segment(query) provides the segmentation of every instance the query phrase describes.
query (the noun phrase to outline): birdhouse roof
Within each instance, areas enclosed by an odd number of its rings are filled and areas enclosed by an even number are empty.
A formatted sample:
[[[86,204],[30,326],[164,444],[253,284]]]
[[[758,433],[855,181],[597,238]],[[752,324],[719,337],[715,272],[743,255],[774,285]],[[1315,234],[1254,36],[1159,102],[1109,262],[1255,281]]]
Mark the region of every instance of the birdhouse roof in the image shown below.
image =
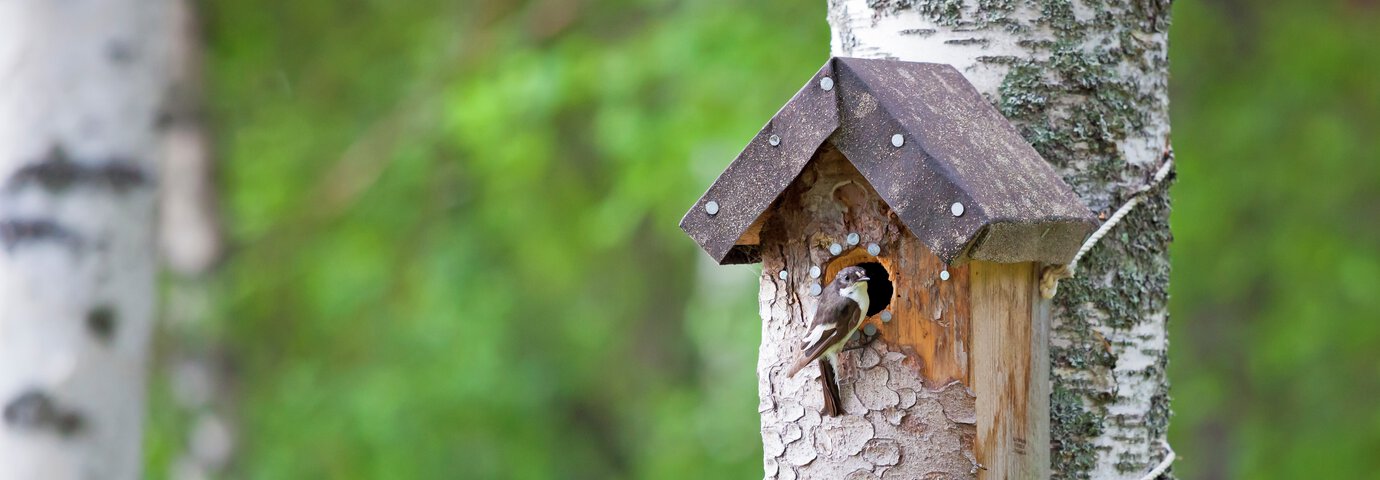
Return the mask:
[[[909,231],[948,264],[966,258],[1006,263],[1038,261],[1054,264],[1068,263],[1098,222],[1046,161],[1024,140],[1016,129],[952,66],[942,64],[832,57],[769,121],[683,217],[680,227],[720,264],[759,262],[755,240],[743,236],[794,180],[824,142],[831,142],[857,169],[889,205]]]

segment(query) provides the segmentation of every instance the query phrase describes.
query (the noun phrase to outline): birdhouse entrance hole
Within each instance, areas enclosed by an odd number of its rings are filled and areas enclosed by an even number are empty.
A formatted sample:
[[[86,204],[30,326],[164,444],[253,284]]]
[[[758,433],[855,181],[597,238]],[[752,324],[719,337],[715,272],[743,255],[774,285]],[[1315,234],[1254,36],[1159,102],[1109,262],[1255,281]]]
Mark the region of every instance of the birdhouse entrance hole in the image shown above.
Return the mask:
[[[867,316],[873,316],[884,310],[890,305],[893,294],[893,289],[889,274],[881,264],[876,262],[867,262],[856,265],[864,269],[870,279],[868,283],[868,297],[870,301]]]
[[[894,289],[888,269],[880,262],[878,258],[867,254],[859,248],[829,262],[826,268],[828,282],[832,281],[837,272],[850,266],[858,266],[864,269],[870,279],[868,283],[868,289],[869,307],[866,316],[871,317],[878,314],[889,307],[893,299]]]

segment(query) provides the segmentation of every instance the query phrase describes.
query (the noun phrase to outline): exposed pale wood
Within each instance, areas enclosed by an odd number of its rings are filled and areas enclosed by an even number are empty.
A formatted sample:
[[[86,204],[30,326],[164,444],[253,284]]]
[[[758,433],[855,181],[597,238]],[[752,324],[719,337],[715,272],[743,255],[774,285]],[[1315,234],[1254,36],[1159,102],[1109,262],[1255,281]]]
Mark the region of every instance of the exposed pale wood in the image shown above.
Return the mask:
[[[877,326],[882,335],[881,340],[899,349],[914,359],[924,379],[936,388],[956,380],[971,386],[969,362],[971,334],[968,299],[968,270],[966,266],[948,267],[903,227],[894,248],[885,249],[876,257],[867,254],[864,243],[827,264],[825,280],[830,281],[842,268],[868,262],[879,262],[888,272],[894,291],[889,309],[893,314],[892,322],[882,322],[879,314],[871,317],[866,321]],[[949,281],[941,280],[941,272],[947,269],[951,275]]]
[[[977,439],[975,454],[985,468],[978,476],[983,479],[1042,479],[1050,476],[1049,437],[1049,303],[1039,295],[1034,264],[999,264],[987,262],[972,262],[970,266],[973,339],[973,389],[976,395]]]
[[[770,213],[770,209],[759,216],[735,242],[735,245],[760,245],[760,235],[762,227]]]

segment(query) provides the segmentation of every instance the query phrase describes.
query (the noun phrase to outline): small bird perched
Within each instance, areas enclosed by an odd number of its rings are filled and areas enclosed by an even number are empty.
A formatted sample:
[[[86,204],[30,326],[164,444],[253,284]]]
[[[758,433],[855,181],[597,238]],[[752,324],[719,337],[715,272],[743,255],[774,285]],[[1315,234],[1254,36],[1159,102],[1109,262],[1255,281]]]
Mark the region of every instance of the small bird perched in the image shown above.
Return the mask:
[[[868,276],[862,267],[852,266],[842,269],[822,293],[808,335],[803,339],[801,356],[788,371],[787,376],[793,376],[813,360],[820,359],[821,381],[824,397],[823,415],[836,416],[842,413],[834,367],[838,365],[837,355],[863,322],[869,305],[867,290]]]

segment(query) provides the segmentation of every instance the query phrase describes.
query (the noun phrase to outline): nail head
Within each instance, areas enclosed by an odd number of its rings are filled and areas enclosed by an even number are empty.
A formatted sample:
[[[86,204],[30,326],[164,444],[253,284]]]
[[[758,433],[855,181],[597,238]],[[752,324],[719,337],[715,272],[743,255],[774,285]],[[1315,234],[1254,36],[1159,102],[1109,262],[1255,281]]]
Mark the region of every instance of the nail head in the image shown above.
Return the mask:
[[[847,236],[847,243],[850,245],[856,245],[860,242],[860,238],[859,234],[855,233],[849,233]]]
[[[940,278],[942,281],[946,281],[950,279],[951,276],[949,272],[950,271],[944,270],[940,272]]]
[[[869,255],[875,256],[879,255],[881,250],[879,245],[875,243],[870,243],[867,247],[867,251]]]
[[[819,296],[822,291],[822,287],[818,284],[811,284],[809,288],[809,294],[812,296]]]
[[[959,217],[964,214],[965,208],[963,204],[958,202],[956,202],[951,205],[951,212],[954,217]]]
[[[834,81],[829,77],[824,77],[820,79],[819,84],[822,89],[826,91],[831,91],[834,85]]]
[[[894,134],[891,138],[891,142],[893,146],[898,148],[904,146],[904,139],[903,135],[898,133],[899,134]]]
[[[788,271],[784,269],[779,272],[778,276],[781,280],[785,280],[788,279]]]
[[[843,249],[842,245],[836,243],[832,243],[829,248],[829,252],[833,255],[837,255],[841,254]]]
[[[706,213],[712,216],[717,214],[719,210],[719,206],[716,201],[711,200],[705,204],[704,209]]]
[[[781,139],[778,135],[772,134],[769,138],[769,144],[772,146],[776,146],[780,145],[781,141]]]
[[[889,311],[884,311],[880,314],[881,318],[881,319],[884,323],[889,322],[892,320],[892,313]]]
[[[866,335],[871,336],[876,334],[877,328],[875,324],[868,323],[863,327],[863,331]]]
[[[811,266],[809,272],[809,273],[812,278],[818,278],[821,276],[821,272],[820,267],[816,266]]]

